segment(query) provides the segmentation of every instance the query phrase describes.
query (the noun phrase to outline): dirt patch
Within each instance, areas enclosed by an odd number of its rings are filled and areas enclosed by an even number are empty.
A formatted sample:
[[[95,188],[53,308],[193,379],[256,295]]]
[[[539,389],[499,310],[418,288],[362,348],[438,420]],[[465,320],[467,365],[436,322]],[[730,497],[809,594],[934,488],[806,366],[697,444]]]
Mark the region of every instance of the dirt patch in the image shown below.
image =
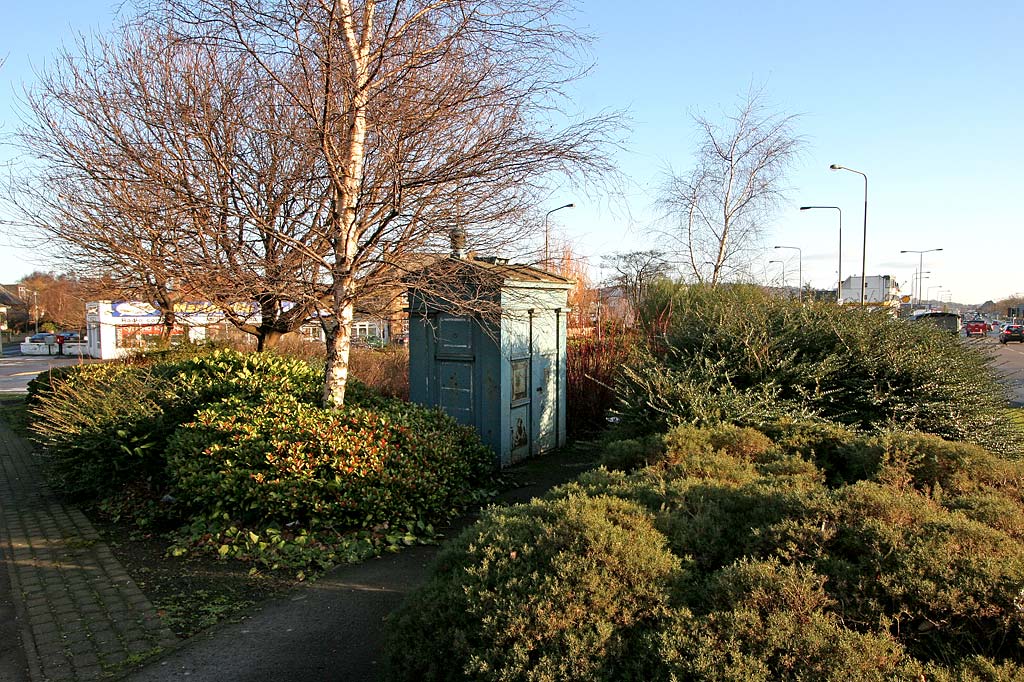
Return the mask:
[[[260,570],[238,561],[195,556],[173,557],[165,553],[170,542],[158,536],[143,534],[94,518],[93,523],[113,553],[157,610],[164,624],[181,638],[188,638],[222,621],[240,619],[256,605],[288,589],[296,583],[293,573]]]

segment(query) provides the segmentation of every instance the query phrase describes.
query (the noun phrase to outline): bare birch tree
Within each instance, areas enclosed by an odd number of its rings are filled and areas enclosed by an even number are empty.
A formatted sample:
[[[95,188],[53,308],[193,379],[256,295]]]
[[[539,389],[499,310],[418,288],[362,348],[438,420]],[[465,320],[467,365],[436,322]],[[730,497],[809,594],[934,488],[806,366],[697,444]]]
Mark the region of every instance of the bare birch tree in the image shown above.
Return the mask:
[[[353,317],[357,300],[402,280],[416,254],[447,249],[448,233],[457,226],[467,232],[471,246],[490,251],[521,241],[536,230],[536,207],[553,174],[601,174],[612,170],[603,151],[618,127],[617,116],[606,116],[578,121],[567,119],[559,108],[564,85],[584,72],[574,62],[586,39],[558,20],[567,4],[556,0],[155,0],[145,20],[160,26],[173,26],[182,42],[215,46],[220,53],[243,55],[258,66],[260,76],[280,87],[308,137],[316,140],[316,160],[325,173],[329,196],[320,230],[326,249],[317,255],[328,297],[323,320],[327,334],[327,366],[323,400],[330,406],[344,403]]]
[[[761,90],[751,90],[737,108],[722,124],[698,113],[693,118],[701,139],[694,168],[689,174],[679,175],[670,172],[660,190],[658,202],[673,222],[667,233],[678,246],[679,258],[697,281],[717,285],[727,271],[746,267],[769,219],[785,191],[785,173],[802,149],[802,140],[794,131],[795,115],[782,116],[768,111]]]

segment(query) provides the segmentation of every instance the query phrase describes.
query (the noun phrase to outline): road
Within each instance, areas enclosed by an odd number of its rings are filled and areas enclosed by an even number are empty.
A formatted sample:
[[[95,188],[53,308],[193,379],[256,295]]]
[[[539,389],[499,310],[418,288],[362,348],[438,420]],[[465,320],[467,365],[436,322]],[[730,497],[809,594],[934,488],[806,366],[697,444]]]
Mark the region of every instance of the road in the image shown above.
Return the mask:
[[[4,346],[4,354],[0,359],[0,392],[26,393],[28,382],[41,372],[46,371],[50,368],[96,361],[88,358],[52,356],[23,356],[16,350],[17,346]]]
[[[969,339],[965,339],[965,343],[977,344],[993,352],[993,365],[997,372],[1002,378],[1009,392],[1011,401],[1018,406],[1024,406],[1024,344],[1016,342],[1011,342],[1004,345],[999,343],[997,333],[991,333],[984,337],[973,337]]]

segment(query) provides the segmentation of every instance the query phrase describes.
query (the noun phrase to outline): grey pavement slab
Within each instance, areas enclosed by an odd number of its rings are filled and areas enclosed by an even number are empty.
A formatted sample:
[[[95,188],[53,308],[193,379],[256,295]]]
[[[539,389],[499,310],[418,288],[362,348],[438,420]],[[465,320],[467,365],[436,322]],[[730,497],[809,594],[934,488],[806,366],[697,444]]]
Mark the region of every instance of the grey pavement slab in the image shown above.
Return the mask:
[[[177,643],[175,636],[161,624],[154,608],[102,542],[92,525],[79,510],[64,505],[47,487],[41,473],[40,464],[30,445],[0,421],[0,553],[2,560],[0,586],[0,614],[8,603],[14,615],[13,624],[5,620],[7,631],[16,631],[20,652],[0,644],[0,664],[9,666],[14,672],[11,679],[43,682],[95,680],[122,672],[143,655],[158,652]],[[115,646],[94,635],[108,630],[118,633]]]

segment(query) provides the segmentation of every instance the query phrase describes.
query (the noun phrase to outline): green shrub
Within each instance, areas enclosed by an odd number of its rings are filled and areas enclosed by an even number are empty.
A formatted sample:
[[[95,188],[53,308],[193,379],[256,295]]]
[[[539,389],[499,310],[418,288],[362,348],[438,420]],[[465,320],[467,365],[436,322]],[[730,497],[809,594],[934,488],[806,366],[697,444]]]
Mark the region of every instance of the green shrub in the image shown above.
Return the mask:
[[[885,622],[915,655],[928,659],[944,660],[952,652],[969,652],[992,656],[1019,655],[1024,622],[1020,596],[1024,593],[1024,547],[1004,532],[941,507],[936,501],[908,488],[900,490],[866,481],[837,491],[838,514],[835,540],[830,544],[828,558],[819,562],[819,570],[829,577],[829,589],[842,596],[844,619],[853,626],[871,627]]]
[[[896,641],[885,634],[849,631],[831,611],[834,601],[824,588],[825,578],[805,566],[781,564],[776,558],[763,561],[742,560],[713,574],[706,584],[708,609],[698,615],[688,609],[679,609],[652,646],[652,679],[751,680],[820,680],[839,679],[866,680],[919,679],[921,670]]]
[[[705,287],[676,287],[669,307],[658,304],[649,312],[641,304],[642,323],[660,330],[647,352],[625,369],[618,387],[622,403],[618,410],[624,422],[640,434],[679,423],[712,424],[718,421],[757,426],[785,418],[818,418],[869,431],[897,426],[1021,454],[1024,450],[1024,432],[1010,416],[1005,393],[991,364],[990,354],[930,325],[916,325],[893,319],[886,314],[816,302],[801,303],[771,296],[755,287],[739,286]],[[657,325],[645,318],[658,315]]]
[[[475,433],[439,412],[395,401],[388,410],[371,411],[355,407],[327,411],[278,395],[253,406],[237,399],[218,403],[199,412],[194,422],[182,426],[171,440],[167,451],[168,467],[177,498],[188,501],[195,518],[204,519],[215,529],[229,526],[261,528],[274,525],[313,531],[325,528],[339,530],[367,528],[410,521],[434,522],[466,504],[492,464],[494,455],[477,440]]]
[[[301,360],[283,357],[268,353],[244,353],[227,349],[219,349],[215,351],[181,359],[174,355],[170,362],[158,361],[153,363],[153,374],[167,380],[173,386],[174,394],[172,398],[175,411],[180,412],[179,421],[184,423],[201,406],[215,403],[229,397],[258,403],[269,396],[288,395],[301,402],[318,405],[321,396],[323,375]]]
[[[553,490],[528,512],[494,516],[503,523],[475,527],[447,550],[433,582],[404,606],[398,630],[395,679],[480,679],[949,680],[1024,680],[1024,552],[1021,492],[1023,464],[1002,460],[976,445],[951,443],[933,435],[887,431],[871,435],[827,422],[800,419],[766,423],[763,432],[745,427],[676,425],[663,436],[617,442],[609,459],[643,467],[628,472],[599,468]],[[549,526],[561,528],[580,514],[567,506],[616,499],[645,512],[652,530],[636,534],[638,549],[657,546],[670,551],[676,566],[660,585],[665,598],[657,615],[629,633],[627,644],[557,648],[560,638],[536,627],[528,614],[514,620],[505,613],[543,614],[574,612],[537,581],[553,581],[560,594],[586,595],[599,580],[550,562],[514,563],[533,542],[546,547]],[[601,599],[594,615],[571,624],[580,631],[620,632],[608,623],[611,606]],[[574,552],[615,567],[617,561],[587,547],[573,546]]]
[[[168,439],[181,423],[190,420],[199,408],[229,398],[257,403],[274,395],[292,395],[301,400],[316,401],[321,378],[303,362],[264,354],[244,354],[228,350],[215,350],[185,359],[177,351],[139,356],[126,363],[119,362],[71,366],[42,374],[33,381],[30,414],[32,432],[45,450],[50,482],[58,492],[80,500],[98,500],[120,493],[125,486],[134,486],[136,494],[147,488],[155,494],[166,486],[164,455]]]
[[[1024,462],[1007,461],[974,444],[948,441],[934,435],[909,432],[894,432],[877,436],[872,442],[882,454],[880,467],[874,478],[890,481],[905,481],[917,489],[931,489],[937,486],[951,494],[972,492],[995,487],[1007,492],[1024,490]]]
[[[669,680],[725,680],[739,682],[773,682],[779,680],[848,680],[854,682],[888,682],[894,680],[917,682],[922,679],[922,666],[911,658],[894,639],[883,633],[859,632],[847,628],[833,616],[818,611],[804,616],[781,607],[765,615],[755,609],[737,608],[696,617],[685,609],[677,610],[674,618],[648,647],[650,679]]]
[[[34,439],[44,448],[45,466],[51,486],[58,492],[76,499],[93,500],[117,493],[127,484],[138,484],[158,490],[164,481],[162,445],[176,425],[166,419],[163,404],[157,398],[163,382],[143,369],[117,363],[77,366],[75,371],[52,376],[38,384],[33,403],[29,409],[30,425]]]
[[[430,582],[389,619],[388,659],[390,680],[611,680],[650,679],[629,674],[637,643],[667,615],[667,587],[679,569],[679,563],[666,549],[663,537],[654,529],[647,514],[633,504],[612,498],[575,497],[492,510],[443,549]]]
[[[664,455],[665,446],[663,436],[659,434],[653,434],[646,437],[611,441],[604,446],[598,464],[604,467],[621,470],[632,470],[650,465],[662,459]]]
[[[757,461],[768,458],[775,452],[775,445],[770,438],[760,431],[749,427],[742,427],[729,424],[724,424],[711,430],[709,437],[711,447],[717,450],[721,450],[742,460]]]
[[[784,451],[811,461],[822,470],[828,483],[835,486],[872,478],[877,472],[882,460],[882,448],[864,434],[850,427],[822,420],[784,420],[763,425],[761,429]]]

